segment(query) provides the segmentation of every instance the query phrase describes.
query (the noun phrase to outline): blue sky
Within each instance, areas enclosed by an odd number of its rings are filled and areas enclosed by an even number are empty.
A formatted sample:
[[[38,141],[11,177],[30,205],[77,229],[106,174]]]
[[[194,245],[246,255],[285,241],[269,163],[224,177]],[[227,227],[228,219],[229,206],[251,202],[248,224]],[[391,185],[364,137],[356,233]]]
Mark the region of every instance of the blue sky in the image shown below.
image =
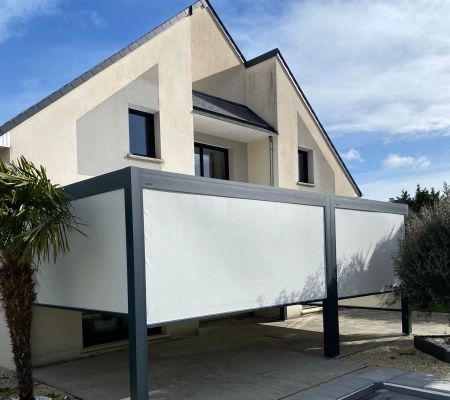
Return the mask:
[[[295,76],[366,198],[385,200],[400,194],[402,189],[413,191],[417,183],[427,187],[441,188],[443,181],[450,182],[450,25],[444,15],[450,15],[450,2],[446,0],[411,1],[407,0],[325,0],[321,1],[265,0],[210,0],[247,59],[254,57],[276,47],[280,49]],[[178,0],[0,0],[0,123],[5,122],[185,8],[191,2]]]

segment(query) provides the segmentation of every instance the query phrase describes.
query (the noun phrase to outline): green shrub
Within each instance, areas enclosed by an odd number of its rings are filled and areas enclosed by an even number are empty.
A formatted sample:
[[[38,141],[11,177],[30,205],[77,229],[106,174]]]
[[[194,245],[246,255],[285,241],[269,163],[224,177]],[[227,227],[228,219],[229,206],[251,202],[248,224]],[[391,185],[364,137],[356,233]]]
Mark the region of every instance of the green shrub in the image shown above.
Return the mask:
[[[410,218],[406,223],[404,236],[400,239],[398,249],[393,255],[394,271],[401,283],[393,289],[396,299],[403,297],[408,299],[420,313],[424,313],[428,318],[437,307],[450,314],[450,197],[447,190],[447,194],[432,206],[424,207],[421,211],[420,216]]]

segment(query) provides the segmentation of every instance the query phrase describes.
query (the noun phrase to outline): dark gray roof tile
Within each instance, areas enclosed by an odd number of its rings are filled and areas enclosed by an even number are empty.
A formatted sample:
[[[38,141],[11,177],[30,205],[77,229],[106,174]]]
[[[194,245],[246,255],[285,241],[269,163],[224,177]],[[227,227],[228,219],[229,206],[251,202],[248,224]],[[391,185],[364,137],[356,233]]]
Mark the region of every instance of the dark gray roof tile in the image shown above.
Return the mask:
[[[196,110],[232,121],[236,121],[249,126],[258,127],[275,133],[274,128],[266,122],[250,109],[247,106],[226,100],[197,91],[193,91],[193,104],[194,110]]]
[[[28,118],[34,115],[40,111],[41,109],[36,105],[34,105],[31,107],[24,111],[28,117]]]
[[[12,121],[14,120],[10,120],[3,124],[2,127],[2,131],[5,133],[9,131],[15,127],[18,126]]]
[[[180,20],[186,17],[187,16],[189,15],[185,12],[187,11],[185,10],[183,11],[178,14],[177,15],[177,19]]]
[[[71,84],[73,88],[75,88],[79,86],[83,83],[84,83],[84,82],[81,77],[81,76],[77,78],[70,82],[70,84]]]
[[[38,109],[43,109],[45,108],[52,103],[52,102],[49,97],[44,98],[44,99],[37,103],[37,106],[40,108]]]
[[[61,93],[64,95],[65,95],[72,91],[73,89],[73,87],[70,83],[66,85],[60,89]]]
[[[111,61],[114,63],[121,59],[122,57],[120,53],[118,53],[120,52],[116,53],[110,57]]]
[[[127,47],[125,47],[125,48],[119,51],[120,55],[123,57],[130,53],[131,52],[129,48]]]
[[[144,36],[137,40],[137,43],[141,46],[146,43],[149,39],[148,40],[147,35]]]
[[[56,101],[63,96],[63,95],[60,90],[58,90],[56,91],[50,95],[48,96],[52,102],[55,102]]]
[[[149,40],[150,40],[155,36],[157,35],[155,33],[153,29],[152,31],[145,35],[145,37]]]
[[[6,133],[7,132],[5,132],[1,129],[1,125],[0,127],[0,136],[1,136]]]
[[[91,69],[92,74],[95,75],[99,73],[104,69],[102,65],[100,64],[97,65]]]
[[[108,59],[107,59],[100,63],[101,67],[104,69],[105,69],[114,63],[112,61],[109,57]]]
[[[139,47],[139,45],[137,41],[134,42],[127,47],[131,50],[129,51],[133,51]]]
[[[94,75],[92,71],[93,70],[90,70],[81,75],[81,78],[84,80],[82,81],[86,81],[93,77]]]
[[[24,112],[22,112],[13,119],[13,120],[16,125],[22,124],[21,123],[27,119],[28,119],[28,115]]]

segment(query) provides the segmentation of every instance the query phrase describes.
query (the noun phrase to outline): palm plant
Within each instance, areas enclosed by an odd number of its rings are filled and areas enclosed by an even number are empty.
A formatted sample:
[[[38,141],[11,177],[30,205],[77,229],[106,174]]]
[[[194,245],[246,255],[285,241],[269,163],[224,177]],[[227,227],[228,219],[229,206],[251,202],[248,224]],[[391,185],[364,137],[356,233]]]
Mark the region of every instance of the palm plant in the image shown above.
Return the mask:
[[[37,167],[22,156],[18,161],[5,164],[0,158],[0,303],[4,311],[7,324],[9,329],[19,389],[20,400],[33,400],[33,386],[30,339],[32,318],[32,309],[37,297],[35,275],[40,262],[55,260],[58,254],[69,251],[67,237],[70,232],[79,232],[79,222],[73,214],[69,199],[63,188],[59,185],[52,184],[48,178],[44,167]]]

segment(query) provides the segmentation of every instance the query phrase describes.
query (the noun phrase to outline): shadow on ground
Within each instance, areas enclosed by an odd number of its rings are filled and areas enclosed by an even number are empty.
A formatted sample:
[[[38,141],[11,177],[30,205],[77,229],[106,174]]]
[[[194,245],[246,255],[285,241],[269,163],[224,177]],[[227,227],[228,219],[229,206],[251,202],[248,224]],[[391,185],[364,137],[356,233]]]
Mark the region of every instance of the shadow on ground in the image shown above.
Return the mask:
[[[150,398],[162,400],[185,399],[265,399],[269,400],[280,399],[364,368],[360,365],[323,357],[322,314],[313,315],[283,322],[276,322],[257,317],[219,321],[202,324],[200,336],[190,339],[166,342],[148,347]],[[85,400],[96,399],[119,400],[129,398],[128,351],[123,351],[34,369],[35,378]],[[400,337],[401,331],[400,313],[391,311],[349,310],[340,311],[341,343],[341,355],[351,354]],[[442,328],[440,324],[431,323],[426,325],[429,333]],[[417,326],[422,329],[422,324]]]

